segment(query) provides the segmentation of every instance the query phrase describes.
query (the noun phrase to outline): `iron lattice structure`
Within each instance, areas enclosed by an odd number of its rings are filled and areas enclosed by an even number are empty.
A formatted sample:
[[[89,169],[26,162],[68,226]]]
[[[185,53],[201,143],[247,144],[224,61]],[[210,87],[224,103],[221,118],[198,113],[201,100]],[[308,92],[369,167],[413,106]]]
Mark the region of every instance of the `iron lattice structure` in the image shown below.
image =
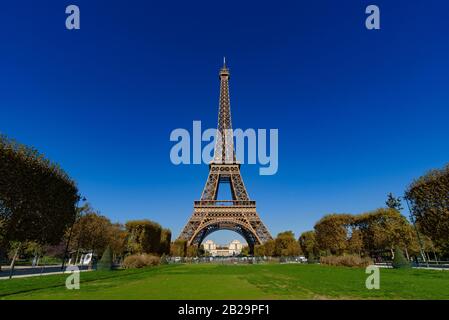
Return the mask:
[[[220,93],[218,119],[218,127],[214,152],[214,159],[209,166],[209,174],[200,201],[194,201],[194,212],[181,233],[178,239],[187,241],[187,245],[200,245],[208,235],[218,230],[231,230],[240,234],[247,242],[252,253],[255,244],[262,244],[272,238],[256,211],[256,202],[249,199],[240,171],[240,164],[236,161],[234,149],[230,106],[229,83],[230,73],[225,63],[219,74],[220,82]],[[224,183],[229,183],[231,188],[232,200],[217,200],[219,186]]]

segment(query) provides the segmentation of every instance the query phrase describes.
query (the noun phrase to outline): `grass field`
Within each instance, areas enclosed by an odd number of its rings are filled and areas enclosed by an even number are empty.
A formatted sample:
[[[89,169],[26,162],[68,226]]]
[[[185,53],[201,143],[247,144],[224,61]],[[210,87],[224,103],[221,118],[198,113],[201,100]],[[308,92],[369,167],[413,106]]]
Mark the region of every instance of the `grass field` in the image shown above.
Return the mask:
[[[66,275],[57,275],[14,279],[0,281],[0,299],[449,299],[449,271],[380,269],[380,290],[366,290],[365,285],[366,276],[364,269],[337,267],[330,267],[319,265],[276,264],[264,265],[226,265],[201,264],[197,265],[173,265],[134,270],[124,270],[108,272],[81,272],[81,290],[66,290],[65,285]]]

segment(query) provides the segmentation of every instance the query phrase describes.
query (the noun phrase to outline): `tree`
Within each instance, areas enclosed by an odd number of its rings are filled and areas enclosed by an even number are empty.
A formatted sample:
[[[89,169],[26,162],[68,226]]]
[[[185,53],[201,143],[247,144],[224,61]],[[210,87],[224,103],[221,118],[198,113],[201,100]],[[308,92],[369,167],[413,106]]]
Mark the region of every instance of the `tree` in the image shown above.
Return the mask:
[[[125,254],[127,247],[127,243],[128,233],[122,224],[116,223],[110,225],[109,230],[108,241],[113,257],[113,261],[117,261],[119,258],[123,258]]]
[[[401,249],[397,246],[396,246],[394,250],[394,256],[392,266],[397,269],[400,268],[410,268],[411,266],[409,261],[405,258]]]
[[[189,257],[195,257],[199,256],[199,250],[198,246],[194,245],[191,245],[187,247],[186,256]]]
[[[148,220],[135,220],[126,222],[125,226],[129,234],[128,241],[128,247],[131,253],[158,253],[160,248],[162,227],[158,223]]]
[[[169,264],[169,261],[167,255],[164,253],[163,253],[160,259],[160,263],[161,265],[165,265]]]
[[[110,243],[111,237],[111,223],[109,219],[94,211],[89,205],[88,207],[74,224],[72,232],[72,238],[70,244],[70,248],[78,253],[80,251],[92,251],[98,253],[102,253]]]
[[[275,240],[268,240],[263,244],[264,250],[265,255],[270,257],[275,256]]]
[[[44,246],[34,241],[29,241],[25,243],[23,243],[23,251],[25,255],[29,257],[33,257],[34,262],[37,263],[39,259],[44,253]]]
[[[112,255],[112,251],[109,245],[107,247],[103,253],[101,259],[98,264],[98,270],[107,271],[113,270],[112,269],[113,264]]]
[[[4,259],[6,256],[7,255],[6,250],[6,242],[7,242],[5,238],[6,230],[6,221],[0,218],[0,261]],[[0,263],[0,273],[2,269],[1,264]],[[1,210],[1,206],[0,204],[0,208]],[[1,218],[1,214],[0,216]]]
[[[389,209],[381,208],[374,211],[356,216],[354,222],[361,232],[364,246],[364,250],[368,252],[372,255],[378,254],[388,249],[393,257],[395,246],[399,246],[404,247],[408,256],[408,252],[407,248],[413,245],[414,238],[413,235],[413,228],[406,218],[399,213],[396,209]]]
[[[362,255],[363,247],[363,238],[362,233],[361,231],[357,229],[353,229],[350,237],[348,241],[348,245],[347,248],[348,252],[352,254],[356,254],[360,256]]]
[[[168,229],[162,229],[161,234],[160,246],[159,250],[159,254],[170,254],[171,235],[171,231]]]
[[[320,249],[328,253],[335,255],[342,255],[348,247],[349,228],[353,222],[353,216],[346,214],[331,214],[325,216],[320,220],[316,223],[314,227],[316,236],[316,240]]]
[[[299,241],[300,246],[307,259],[312,260],[319,256],[319,249],[318,244],[316,240],[316,236],[314,231],[307,231],[302,233],[298,241]]]
[[[264,245],[255,245],[254,250],[254,256],[258,257],[262,257],[265,256],[265,250]]]
[[[250,247],[248,246],[244,246],[241,251],[240,254],[240,255],[245,257],[250,255]]]
[[[278,256],[296,256],[300,254],[301,250],[299,244],[296,240],[293,232],[291,231],[286,231],[278,234],[275,240],[275,255]]]
[[[24,243],[28,241],[32,241],[42,244],[56,244],[60,242],[67,228],[73,221],[76,214],[75,207],[79,199],[78,190],[74,181],[56,164],[47,159],[35,149],[17,143],[0,134],[0,241],[0,248],[7,248],[11,242]]]
[[[183,240],[175,240],[171,245],[170,252],[171,256],[181,257],[185,257],[186,256],[187,246],[187,241]]]
[[[449,255],[449,163],[443,169],[431,171],[416,180],[407,188],[405,198],[410,202],[411,208],[411,213],[420,231],[431,239],[436,246]]]
[[[387,197],[386,204],[388,208],[398,210],[396,211],[400,211],[403,209],[400,198],[398,197],[399,198],[394,197],[392,193],[389,193]]]

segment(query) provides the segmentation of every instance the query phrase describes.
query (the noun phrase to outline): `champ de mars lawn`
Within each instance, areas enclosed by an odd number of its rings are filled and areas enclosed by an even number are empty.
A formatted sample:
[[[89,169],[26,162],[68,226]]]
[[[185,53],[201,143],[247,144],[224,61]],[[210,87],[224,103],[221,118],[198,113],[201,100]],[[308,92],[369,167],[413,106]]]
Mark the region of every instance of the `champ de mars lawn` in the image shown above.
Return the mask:
[[[406,270],[380,269],[380,290],[368,290],[365,286],[366,275],[363,268],[332,267],[320,265],[284,264],[245,265],[192,264],[194,265],[171,265],[132,270],[119,270],[107,272],[81,272],[80,290],[68,290],[65,286],[66,275],[52,275],[0,281],[0,299],[449,299],[449,271],[425,270],[410,269]]]

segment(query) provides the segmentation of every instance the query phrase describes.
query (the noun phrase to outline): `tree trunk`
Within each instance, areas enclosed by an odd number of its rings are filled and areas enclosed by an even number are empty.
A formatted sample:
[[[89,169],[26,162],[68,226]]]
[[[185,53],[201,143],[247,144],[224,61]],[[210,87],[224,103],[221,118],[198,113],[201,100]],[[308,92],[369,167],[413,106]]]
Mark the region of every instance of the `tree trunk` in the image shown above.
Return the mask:
[[[79,249],[78,247],[76,254],[75,261],[75,265],[79,264],[78,263],[79,253]]]
[[[394,252],[393,248],[390,248],[392,259],[393,261],[394,257]]]
[[[409,253],[408,252],[407,248],[405,248],[405,250],[406,256],[408,261],[410,261]]]
[[[433,251],[434,257],[437,264],[439,264],[438,259],[438,258],[435,251]]]
[[[12,260],[10,266],[10,272],[9,279],[13,278],[12,277],[14,272],[15,262],[17,258],[21,245],[19,243],[18,247],[17,247]]]

